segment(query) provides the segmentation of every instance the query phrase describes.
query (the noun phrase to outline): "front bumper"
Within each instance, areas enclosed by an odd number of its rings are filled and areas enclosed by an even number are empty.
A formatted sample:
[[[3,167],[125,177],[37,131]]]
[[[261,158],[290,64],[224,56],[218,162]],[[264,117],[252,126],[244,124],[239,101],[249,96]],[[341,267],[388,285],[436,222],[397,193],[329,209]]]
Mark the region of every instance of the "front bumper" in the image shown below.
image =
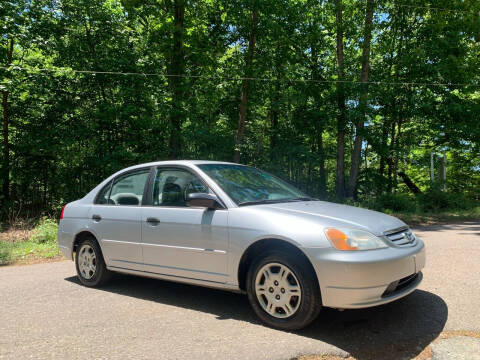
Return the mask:
[[[339,251],[332,248],[304,248],[305,252],[310,259],[315,269],[320,286],[323,306],[338,308],[361,308],[375,306],[387,303],[408,295],[417,288],[423,277],[421,271],[425,265],[425,247],[421,240],[417,239],[414,246],[408,247],[389,248],[366,251]]]

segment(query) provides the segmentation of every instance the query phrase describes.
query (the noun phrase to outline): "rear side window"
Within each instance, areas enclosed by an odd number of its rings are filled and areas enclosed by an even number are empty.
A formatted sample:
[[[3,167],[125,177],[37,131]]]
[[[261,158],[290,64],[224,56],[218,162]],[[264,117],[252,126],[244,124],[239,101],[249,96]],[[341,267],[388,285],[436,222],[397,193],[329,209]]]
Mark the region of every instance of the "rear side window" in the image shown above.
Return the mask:
[[[132,206],[141,205],[145,186],[150,170],[146,169],[135,172],[132,172],[117,178],[113,183],[108,200],[108,203],[114,205],[126,205]]]
[[[150,170],[148,169],[143,169],[138,171],[132,172],[118,177],[114,180],[110,182],[100,190],[95,201],[95,204],[121,205],[134,206],[141,205],[146,182],[148,178]]]

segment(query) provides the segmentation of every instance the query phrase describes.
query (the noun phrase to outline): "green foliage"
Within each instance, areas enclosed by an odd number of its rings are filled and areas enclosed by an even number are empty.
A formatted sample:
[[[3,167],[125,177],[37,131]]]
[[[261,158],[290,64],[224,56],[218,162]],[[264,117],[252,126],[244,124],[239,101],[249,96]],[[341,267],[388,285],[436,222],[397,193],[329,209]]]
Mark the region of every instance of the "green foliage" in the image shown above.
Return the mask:
[[[31,230],[30,224],[20,223],[15,224],[8,230],[4,233],[0,233],[0,265],[3,265],[18,262],[26,262],[40,258],[53,258],[59,256],[59,251],[57,241],[57,233],[58,225],[55,219],[45,217],[40,220],[35,227]],[[24,228],[28,230],[20,230]]]
[[[419,202],[421,207],[424,212],[440,212],[448,210],[466,210],[473,209],[478,204],[474,201],[465,196],[463,193],[456,193],[444,192],[437,189],[432,189],[423,194],[419,198]]]
[[[0,265],[8,264],[11,257],[11,253],[10,246],[8,246],[8,243],[1,241],[0,244]]]
[[[403,193],[389,194],[384,194],[377,197],[373,197],[357,202],[346,202],[352,205],[359,206],[374,210],[390,213],[403,219],[408,222],[452,221],[465,219],[480,218],[480,207],[477,201],[468,197],[464,193],[446,192],[436,188],[415,196]]]
[[[394,213],[394,215],[401,219],[409,225],[420,224],[444,223],[450,223],[455,222],[475,219],[476,220],[480,219],[480,206],[478,206],[468,210],[449,210],[441,212],[429,213],[417,212],[419,213]]]
[[[417,203],[416,198],[407,194],[403,194],[385,194],[378,197],[376,201],[380,210],[389,210],[393,212],[415,212],[417,208]]]
[[[238,127],[240,96],[245,82],[240,77],[249,77],[247,116],[243,141],[239,146],[241,163],[259,166],[300,187],[305,192],[323,199],[335,199],[338,112],[337,99],[336,19],[334,1],[291,0],[234,2],[225,0],[191,1],[90,0],[38,1],[19,0],[0,4],[0,67],[0,91],[8,96],[8,112],[2,106],[0,112],[8,114],[8,138],[0,134],[1,146],[8,140],[9,148],[0,162],[0,190],[8,177],[10,198],[0,194],[0,218],[57,216],[62,205],[83,196],[108,175],[127,166],[147,161],[186,158],[232,161]],[[373,208],[400,211],[440,211],[480,199],[480,29],[478,1],[409,1],[407,7],[396,1],[375,2],[368,95],[359,179],[356,201]],[[345,165],[347,179],[356,131],[353,125],[359,118],[360,79],[365,3],[357,0],[343,0],[344,63],[345,81],[341,86],[346,96]],[[430,154],[434,151],[435,178],[440,171],[440,153],[447,156],[447,190],[471,200],[454,202],[457,195],[430,193]],[[399,174],[405,174],[425,195],[415,199]],[[248,45],[253,37],[256,42],[251,64],[246,68]],[[14,39],[13,63],[8,64],[9,42]],[[252,10],[258,10],[258,26],[252,26]],[[172,151],[172,140],[178,140],[178,150]],[[183,22],[174,21],[183,12]]]
[[[36,244],[56,243],[57,237],[58,225],[56,219],[42,218],[37,226],[33,229],[33,234],[30,239],[30,241]]]
[[[27,262],[31,260],[42,258],[54,258],[60,256],[57,244],[53,242],[43,243],[36,243],[32,241],[20,242],[12,242],[0,241],[0,265],[5,265],[17,262]]]

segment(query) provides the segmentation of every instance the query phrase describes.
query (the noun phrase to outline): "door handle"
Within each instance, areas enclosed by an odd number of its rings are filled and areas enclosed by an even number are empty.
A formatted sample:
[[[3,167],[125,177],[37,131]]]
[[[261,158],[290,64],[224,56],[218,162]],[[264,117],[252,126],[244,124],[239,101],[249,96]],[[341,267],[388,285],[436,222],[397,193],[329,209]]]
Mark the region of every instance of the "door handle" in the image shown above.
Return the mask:
[[[100,215],[96,214],[94,214],[93,216],[92,214],[92,219],[97,222],[98,222],[102,219]]]
[[[146,222],[153,226],[155,226],[159,224],[160,222],[160,220],[156,218],[152,217],[148,217],[146,220]]]

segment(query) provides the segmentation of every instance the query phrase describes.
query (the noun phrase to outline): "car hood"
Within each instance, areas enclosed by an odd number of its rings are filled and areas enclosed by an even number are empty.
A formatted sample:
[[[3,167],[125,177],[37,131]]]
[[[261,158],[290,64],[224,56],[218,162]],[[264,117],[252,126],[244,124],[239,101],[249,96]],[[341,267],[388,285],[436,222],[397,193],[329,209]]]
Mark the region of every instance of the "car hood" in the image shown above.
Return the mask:
[[[392,216],[375,211],[364,209],[357,207],[322,201],[308,201],[306,202],[297,202],[283,203],[263,205],[263,206],[283,212],[288,212],[300,216],[303,214],[306,216],[311,216],[320,218],[325,226],[338,226],[338,223],[343,223],[342,225],[346,227],[351,227],[364,229],[371,232],[376,235],[381,235],[386,231],[392,230],[400,227],[407,226],[404,222]]]

